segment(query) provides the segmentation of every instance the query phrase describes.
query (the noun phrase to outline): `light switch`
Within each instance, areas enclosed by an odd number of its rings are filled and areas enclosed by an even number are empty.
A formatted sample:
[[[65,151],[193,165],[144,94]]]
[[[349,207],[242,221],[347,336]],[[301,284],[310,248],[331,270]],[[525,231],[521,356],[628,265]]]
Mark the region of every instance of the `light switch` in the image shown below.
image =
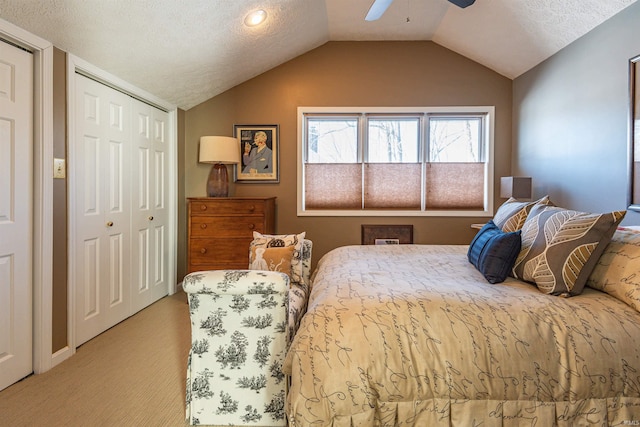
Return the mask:
[[[53,178],[56,179],[65,179],[66,177],[66,172],[65,159],[54,158],[54,169]]]

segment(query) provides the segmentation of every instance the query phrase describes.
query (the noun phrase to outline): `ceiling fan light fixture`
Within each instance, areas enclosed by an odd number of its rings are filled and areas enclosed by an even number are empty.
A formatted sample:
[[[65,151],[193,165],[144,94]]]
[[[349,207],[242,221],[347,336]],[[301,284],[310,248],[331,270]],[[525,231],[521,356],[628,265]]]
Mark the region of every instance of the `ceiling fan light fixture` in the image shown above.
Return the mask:
[[[251,12],[247,14],[244,20],[245,25],[249,27],[254,27],[263,23],[266,19],[267,15],[266,11],[261,9],[257,10]]]
[[[452,3],[457,6],[461,8],[465,8],[474,4],[475,0],[448,0]]]
[[[365,18],[365,21],[375,21],[381,18],[381,17],[386,11],[394,0],[374,0]],[[476,0],[447,0],[451,3],[461,8],[465,8],[474,4]],[[407,22],[411,22],[409,18],[407,18]]]
[[[379,19],[384,13],[394,0],[374,0],[365,18],[366,21],[374,21]]]

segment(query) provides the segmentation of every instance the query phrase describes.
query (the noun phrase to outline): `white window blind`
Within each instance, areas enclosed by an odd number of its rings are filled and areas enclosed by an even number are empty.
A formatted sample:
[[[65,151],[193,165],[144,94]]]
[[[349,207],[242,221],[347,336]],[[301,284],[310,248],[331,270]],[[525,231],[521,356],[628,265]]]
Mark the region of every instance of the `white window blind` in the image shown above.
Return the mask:
[[[390,216],[413,215],[465,216],[490,215],[493,183],[493,107],[399,108],[322,108],[299,107],[298,215],[325,215],[355,216],[378,215]]]

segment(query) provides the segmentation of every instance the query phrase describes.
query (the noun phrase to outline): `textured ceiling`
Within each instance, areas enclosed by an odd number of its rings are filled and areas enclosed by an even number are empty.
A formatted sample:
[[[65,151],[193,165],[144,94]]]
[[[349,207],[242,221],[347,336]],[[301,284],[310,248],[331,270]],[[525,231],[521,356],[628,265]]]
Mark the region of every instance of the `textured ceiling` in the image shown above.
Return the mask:
[[[0,17],[52,42],[56,47],[71,53],[181,108],[188,109],[230,88],[331,40],[432,40],[510,78],[517,77],[637,0],[477,0],[473,6],[461,9],[443,0],[395,0],[380,20],[373,22],[363,20],[373,0],[31,0],[0,0]],[[249,28],[242,24],[247,12],[258,8],[266,10],[269,18],[261,27]]]

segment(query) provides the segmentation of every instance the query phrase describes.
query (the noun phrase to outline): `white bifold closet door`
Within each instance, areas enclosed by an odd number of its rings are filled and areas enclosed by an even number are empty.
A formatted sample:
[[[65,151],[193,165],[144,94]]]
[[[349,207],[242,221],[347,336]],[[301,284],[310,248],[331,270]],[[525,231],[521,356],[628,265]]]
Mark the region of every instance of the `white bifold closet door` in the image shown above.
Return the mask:
[[[33,54],[0,41],[0,391],[32,372],[32,245],[33,229],[32,223],[33,129]]]
[[[167,158],[165,138],[168,114],[112,88],[76,73],[75,138],[74,150],[76,183],[75,192],[75,270],[76,346],[83,343],[130,316],[168,293],[166,240],[168,236],[165,195]]]
[[[168,114],[144,103],[137,101],[133,103],[134,151],[132,158],[132,245],[133,261],[132,308],[135,313],[167,294],[169,284],[167,275],[169,254],[167,245],[168,233],[167,225],[169,220],[168,205],[166,198],[168,184],[168,148],[167,144],[168,128]]]

